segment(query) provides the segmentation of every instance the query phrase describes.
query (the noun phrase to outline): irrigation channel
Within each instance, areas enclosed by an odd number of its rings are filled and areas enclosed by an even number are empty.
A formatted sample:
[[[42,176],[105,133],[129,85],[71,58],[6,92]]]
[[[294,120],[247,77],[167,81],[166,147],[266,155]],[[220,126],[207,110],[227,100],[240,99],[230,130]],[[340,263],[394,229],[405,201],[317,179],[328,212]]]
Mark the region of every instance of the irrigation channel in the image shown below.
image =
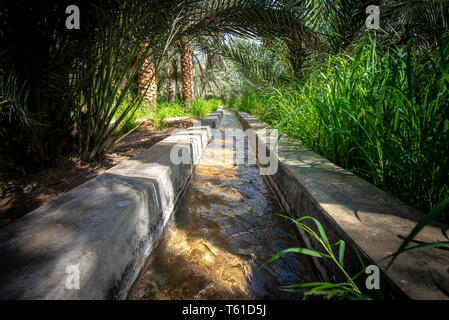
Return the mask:
[[[229,130],[239,130],[241,126],[234,113],[224,109],[224,116],[218,128],[218,132],[206,149],[195,171],[182,199],[176,211],[170,219],[158,244],[151,254],[145,267],[129,294],[128,299],[292,299],[301,298],[300,294],[281,291],[279,286],[314,281],[313,271],[306,257],[296,254],[287,254],[258,271],[259,267],[279,251],[291,247],[303,247],[289,222],[278,215],[282,210],[277,200],[254,164],[248,164],[248,143],[246,137],[242,136],[245,151],[243,155],[245,161],[236,161],[236,143],[224,145],[225,132]]]

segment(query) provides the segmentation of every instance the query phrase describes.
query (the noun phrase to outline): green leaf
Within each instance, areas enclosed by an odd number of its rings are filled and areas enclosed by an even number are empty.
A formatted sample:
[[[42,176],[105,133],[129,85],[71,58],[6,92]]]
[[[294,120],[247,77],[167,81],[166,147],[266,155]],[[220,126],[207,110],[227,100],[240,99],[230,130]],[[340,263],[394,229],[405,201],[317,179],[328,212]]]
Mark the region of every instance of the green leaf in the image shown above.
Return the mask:
[[[449,205],[449,197],[442,201],[434,208],[420,220],[404,241],[402,243],[398,250],[394,253],[385,258],[393,257],[392,258],[386,268],[387,271],[388,269],[400,254],[407,251],[411,251],[412,247],[407,250],[406,248],[410,242],[414,239],[419,232],[432,221],[444,213],[444,209]],[[420,245],[412,248],[417,248],[431,247],[432,243],[430,244]],[[436,246],[442,246],[440,244]]]
[[[305,248],[289,248],[279,252],[270,259],[263,264],[258,268],[258,271],[264,266],[269,263],[279,258],[283,255],[290,252],[297,253],[305,254],[311,256],[322,258],[330,258],[330,256],[326,254],[313,250]]]
[[[310,216],[305,216],[293,221],[298,222],[304,220],[309,219],[313,220],[316,225],[324,245],[326,249],[330,252],[332,252],[331,245],[329,241],[322,225],[318,220]]]
[[[343,267],[344,263],[344,259],[345,245],[345,241],[343,240],[339,240],[340,245],[339,246],[339,262],[342,267]]]
[[[435,242],[417,245],[415,246],[403,249],[401,252],[402,253],[419,250],[427,248],[435,248],[449,246],[449,241],[442,241],[438,242]],[[386,259],[394,256],[394,254],[392,254],[381,260],[385,260]]]
[[[283,286],[280,287],[283,288],[288,288],[307,287],[319,287],[326,288],[347,286],[347,283],[340,283],[320,282],[307,282],[309,283],[298,284]]]

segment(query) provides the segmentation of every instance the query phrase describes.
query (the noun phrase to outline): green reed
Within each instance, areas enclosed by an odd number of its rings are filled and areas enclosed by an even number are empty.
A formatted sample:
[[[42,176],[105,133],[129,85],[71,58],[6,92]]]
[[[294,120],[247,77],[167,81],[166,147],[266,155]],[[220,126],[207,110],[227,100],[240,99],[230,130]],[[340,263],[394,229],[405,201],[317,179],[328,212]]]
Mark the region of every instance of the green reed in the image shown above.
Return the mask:
[[[308,77],[293,87],[276,89],[274,94],[247,93],[239,102],[231,101],[231,105],[251,113],[281,130],[331,161],[363,177],[374,184],[424,212],[428,211],[449,195],[449,98],[446,66],[449,58],[449,39],[445,39],[436,50],[418,55],[412,44],[382,50],[376,47],[375,38],[364,37],[351,53],[343,53],[329,57],[326,61],[310,69]],[[448,221],[447,213],[442,219]]]

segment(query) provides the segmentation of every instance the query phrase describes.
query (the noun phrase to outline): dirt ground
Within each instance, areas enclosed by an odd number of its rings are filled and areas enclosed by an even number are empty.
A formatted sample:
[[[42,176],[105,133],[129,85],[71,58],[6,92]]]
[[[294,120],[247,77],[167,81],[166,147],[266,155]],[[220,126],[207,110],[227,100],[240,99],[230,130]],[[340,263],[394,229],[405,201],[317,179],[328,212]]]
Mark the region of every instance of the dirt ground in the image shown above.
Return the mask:
[[[57,168],[46,169],[35,173],[31,173],[24,176],[16,177],[1,178],[0,183],[0,228],[18,219],[42,205],[54,199],[68,191],[106,171],[119,163],[132,157],[149,148],[158,142],[169,136],[172,131],[179,128],[186,128],[192,126],[192,121],[188,119],[170,122],[166,128],[159,131],[155,130],[151,121],[146,121],[136,130],[130,134],[116,145],[113,149],[108,152],[103,160],[95,162],[83,163],[74,156],[64,158],[61,163]]]

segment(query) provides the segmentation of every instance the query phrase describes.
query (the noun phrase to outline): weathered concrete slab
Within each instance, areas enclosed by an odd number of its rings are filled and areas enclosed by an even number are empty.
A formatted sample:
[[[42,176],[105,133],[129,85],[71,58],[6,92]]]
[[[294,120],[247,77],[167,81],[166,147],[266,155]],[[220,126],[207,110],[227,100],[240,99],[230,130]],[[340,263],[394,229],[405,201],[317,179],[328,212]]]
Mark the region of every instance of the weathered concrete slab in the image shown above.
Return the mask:
[[[217,111],[213,112],[207,116],[197,121],[200,122],[193,125],[208,126],[209,126],[214,129],[217,128],[223,116],[223,113],[222,108],[224,107],[219,107]]]
[[[181,117],[172,117],[164,118],[163,121],[168,123],[173,122],[179,121],[182,120],[187,120],[192,118],[193,117],[183,116]],[[139,119],[136,120],[139,121]]]
[[[194,166],[199,160],[204,149],[211,138],[211,126],[196,127],[178,131],[146,151],[127,161],[121,163],[105,173],[85,183],[0,230],[0,299],[94,299],[125,298],[128,290],[139,272],[146,258],[159,238],[179,198],[188,182]],[[192,160],[188,163],[173,163],[170,159],[170,154],[175,146]],[[73,268],[79,269],[79,289],[70,289],[75,283],[72,276],[76,276]]]
[[[353,275],[363,269],[352,249],[353,245],[361,254],[367,264],[371,264],[396,251],[403,240],[422,217],[421,213],[358,177],[346,171],[313,152],[307,150],[298,143],[294,142],[283,136],[279,141],[278,149],[279,167],[277,173],[267,177],[289,214],[295,218],[307,215],[317,218],[324,226],[331,242],[335,243],[339,239],[345,240],[347,244],[345,266]],[[428,299],[449,299],[449,251],[441,248],[433,248],[406,253],[400,256],[385,274],[386,261],[379,264],[383,272],[381,286],[386,286],[397,298]],[[424,242],[447,241],[447,225],[434,223],[419,233],[416,240]],[[330,271],[326,276],[332,280],[341,281],[343,276],[328,259],[314,259],[320,270]],[[251,128],[257,131],[269,126],[243,112],[236,112],[245,129]],[[305,239],[309,247],[323,251],[317,241]],[[261,134],[262,144],[269,144]]]

